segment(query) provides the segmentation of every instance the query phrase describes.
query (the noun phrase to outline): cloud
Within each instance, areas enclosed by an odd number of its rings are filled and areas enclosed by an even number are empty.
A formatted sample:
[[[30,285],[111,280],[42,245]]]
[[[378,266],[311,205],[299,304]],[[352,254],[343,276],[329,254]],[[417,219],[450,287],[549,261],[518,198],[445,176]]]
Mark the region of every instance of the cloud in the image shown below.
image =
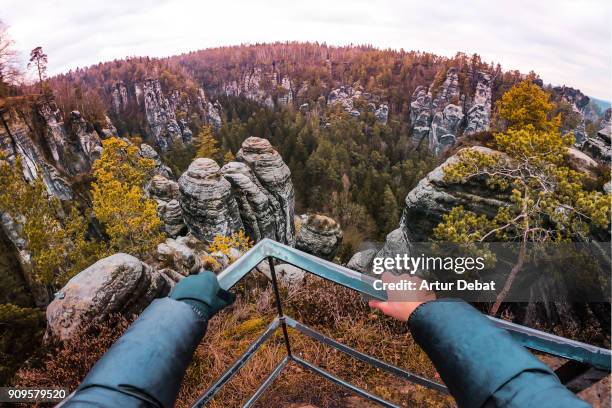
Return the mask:
[[[545,82],[573,86],[592,96],[612,101],[612,34],[610,26],[612,19],[612,5],[608,0],[580,1],[567,0],[545,1],[520,0],[494,1],[477,0],[424,2],[418,1],[312,0],[308,2],[231,0],[222,2],[191,0],[179,1],[157,0],[107,0],[103,1],[63,0],[27,2],[20,0],[4,0],[1,18],[11,26],[10,30],[24,56],[35,46],[42,45],[49,56],[49,73],[56,73],[113,59],[136,55],[165,56],[220,45],[291,40],[326,42],[330,44],[371,44],[382,48],[415,49],[451,56],[457,52],[478,53],[487,61],[500,62],[505,69],[533,70],[542,76]]]

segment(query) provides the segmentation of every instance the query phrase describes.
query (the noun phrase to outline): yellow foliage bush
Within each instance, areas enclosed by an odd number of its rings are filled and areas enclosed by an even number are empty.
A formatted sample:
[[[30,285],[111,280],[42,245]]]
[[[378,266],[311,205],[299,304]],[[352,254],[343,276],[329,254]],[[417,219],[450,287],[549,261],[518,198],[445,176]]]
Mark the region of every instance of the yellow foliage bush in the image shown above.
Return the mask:
[[[103,152],[101,157],[94,165],[94,173],[95,181],[92,186],[94,214],[103,225],[106,233],[110,237],[109,248],[110,252],[124,252],[141,257],[146,257],[165,238],[162,229],[162,222],[157,213],[157,205],[155,201],[146,197],[143,187],[144,183],[150,178],[154,165],[154,161],[140,156],[137,147],[117,138],[111,138],[103,141]]]
[[[208,246],[208,251],[212,253],[219,252],[227,256],[231,262],[236,261],[231,253],[231,249],[235,249],[242,253],[248,251],[253,245],[253,241],[247,236],[243,230],[239,231],[234,233],[230,236],[219,235],[215,236],[213,242]]]

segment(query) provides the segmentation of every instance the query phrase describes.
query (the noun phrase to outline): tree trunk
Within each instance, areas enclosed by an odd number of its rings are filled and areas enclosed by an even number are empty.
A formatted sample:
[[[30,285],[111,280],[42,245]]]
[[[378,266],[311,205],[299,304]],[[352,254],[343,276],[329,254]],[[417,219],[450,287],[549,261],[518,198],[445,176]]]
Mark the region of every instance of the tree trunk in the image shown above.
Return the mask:
[[[523,241],[520,247],[517,262],[513,267],[507,279],[501,292],[497,295],[496,300],[488,313],[493,316],[497,315],[497,314],[502,303],[508,294],[513,283],[520,270],[521,270],[525,262],[526,254],[526,241]]]

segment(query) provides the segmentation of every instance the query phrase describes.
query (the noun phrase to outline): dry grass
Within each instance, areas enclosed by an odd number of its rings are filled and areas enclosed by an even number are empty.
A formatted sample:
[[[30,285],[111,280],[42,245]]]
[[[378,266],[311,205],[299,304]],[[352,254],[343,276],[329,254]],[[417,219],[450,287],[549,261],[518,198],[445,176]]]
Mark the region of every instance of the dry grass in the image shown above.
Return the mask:
[[[425,354],[413,341],[405,324],[389,320],[372,312],[358,294],[309,275],[307,282],[298,288],[290,290],[283,288],[285,313],[352,347],[419,374],[439,381],[437,374]],[[188,407],[215,379],[219,377],[263,330],[275,315],[271,289],[259,287],[245,293],[230,310],[225,311],[211,321],[207,335],[196,351],[193,362],[188,371],[177,403],[178,407]],[[436,392],[403,381],[290,330],[292,350],[297,355],[369,391],[406,406],[446,407],[454,405],[453,400]],[[326,380],[290,363],[268,391],[258,400],[258,407],[296,407],[306,404],[322,407],[370,406],[368,403]],[[211,403],[210,407],[237,407],[243,404],[286,354],[280,331],[267,342],[220,392]]]
[[[413,341],[405,324],[391,320],[372,312],[357,293],[308,275],[305,284],[293,289],[282,288],[285,313],[352,347],[419,374],[440,381],[435,370],[424,353]],[[273,295],[268,281],[257,276],[251,276],[237,288],[238,296],[236,303],[211,320],[207,334],[194,354],[194,359],[187,372],[176,404],[178,408],[189,407],[206,388],[224,372],[234,361],[263,331],[276,315]],[[42,357],[33,361],[18,373],[16,386],[65,386],[73,391],[93,365],[130,324],[127,319],[117,317],[113,326],[94,326],[74,342],[50,345]],[[440,394],[395,378],[295,332],[290,331],[292,348],[295,354],[367,390],[404,406],[446,407],[455,405],[451,399]],[[374,406],[326,380],[290,363],[268,391],[258,400],[258,407],[298,407],[309,404],[319,407],[367,407]],[[286,355],[285,347],[279,330],[223,388],[208,406],[224,408],[241,406]]]
[[[104,353],[129,326],[130,321],[124,317],[117,315],[111,318],[112,324],[108,325],[96,324],[90,327],[76,339],[70,342],[50,344],[46,346],[45,353],[29,362],[25,367],[18,371],[15,385],[24,387],[43,386],[41,387],[62,386],[74,390],[97,361]]]

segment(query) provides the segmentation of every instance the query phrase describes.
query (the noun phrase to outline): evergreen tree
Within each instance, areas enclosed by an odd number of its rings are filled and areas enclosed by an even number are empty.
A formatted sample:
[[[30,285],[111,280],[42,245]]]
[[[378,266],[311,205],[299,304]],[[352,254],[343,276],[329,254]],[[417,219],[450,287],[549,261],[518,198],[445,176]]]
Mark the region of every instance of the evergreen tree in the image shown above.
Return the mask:
[[[28,65],[28,69],[35,68],[39,81],[41,93],[44,93],[43,86],[43,82],[46,77],[46,74],[48,59],[47,55],[44,53],[42,47],[38,46],[31,51]]]
[[[474,150],[462,150],[458,160],[444,169],[444,177],[447,182],[455,183],[485,176],[488,186],[494,189],[511,190],[510,204],[500,208],[494,218],[476,214],[461,207],[454,208],[433,231],[436,239],[461,243],[476,242],[485,242],[494,238],[503,240],[516,239],[520,244],[518,258],[489,313],[495,315],[527,259],[527,243],[572,240],[586,241],[592,227],[607,228],[610,222],[610,198],[599,192],[585,190],[582,183],[584,175],[569,168],[566,164],[567,149],[574,144],[573,135],[562,136],[558,129],[558,117],[547,119],[553,108],[544,92],[529,82],[523,82],[505,94],[500,105],[500,117],[508,123],[506,132],[495,134],[495,141],[499,152],[490,154]]]
[[[211,158],[217,160],[220,150],[219,150],[217,142],[214,137],[210,126],[203,126],[198,135],[195,142],[197,150],[196,157],[207,158]]]
[[[230,162],[235,161],[235,156],[230,149],[224,155],[223,159],[223,163],[225,164]]]
[[[388,184],[385,188],[380,209],[380,216],[382,227],[381,229],[384,235],[385,234],[399,227],[399,207],[395,196],[392,190]]]

